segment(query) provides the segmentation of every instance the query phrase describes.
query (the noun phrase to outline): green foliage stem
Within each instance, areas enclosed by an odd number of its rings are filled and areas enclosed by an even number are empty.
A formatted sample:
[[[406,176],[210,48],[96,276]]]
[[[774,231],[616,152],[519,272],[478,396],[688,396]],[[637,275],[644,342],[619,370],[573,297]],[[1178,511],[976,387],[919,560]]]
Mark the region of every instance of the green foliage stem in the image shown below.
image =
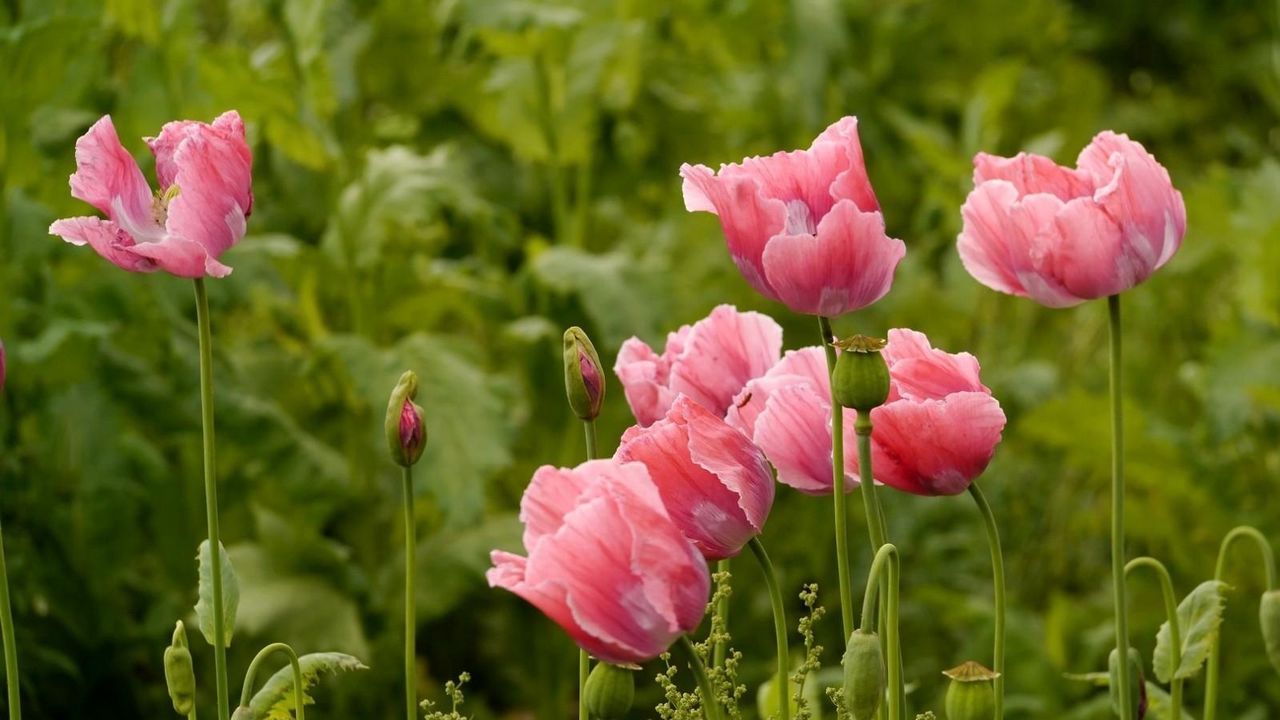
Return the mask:
[[[586,692],[586,685],[591,671],[590,658],[586,650],[579,649],[578,674],[578,710],[579,720],[589,720],[589,714],[585,698]],[[583,420],[587,461],[597,458],[598,453],[598,443],[595,419],[591,418]]]
[[[1265,536],[1258,529],[1248,526],[1239,526],[1228,532],[1221,543],[1215,569],[1214,579],[1222,582],[1226,569],[1226,561],[1230,550],[1237,540],[1246,539],[1254,541],[1263,559],[1264,578],[1267,590],[1276,590],[1276,563],[1272,546]],[[1205,702],[1203,714],[1204,720],[1216,720],[1218,691],[1220,680],[1220,646],[1221,638],[1220,633],[1214,636],[1211,642],[1206,677]]]
[[[722,720],[723,716],[716,691],[710,680],[705,667],[696,649],[687,636],[682,636],[678,641],[688,656],[688,664],[696,679],[702,701],[701,705],[705,720]]]
[[[414,505],[414,490],[411,465],[403,467],[404,520],[405,546],[405,597],[404,624],[405,628],[404,651],[404,673],[406,709],[406,720],[416,720],[417,701],[416,696],[416,614],[415,591],[416,549],[416,527]]]
[[[896,546],[886,543],[880,547],[873,559],[864,593],[861,629],[870,628],[873,619],[876,597],[881,589],[885,590],[884,619],[881,629],[887,645],[886,663],[888,674],[888,720],[901,720],[904,712],[903,701],[905,694],[902,679],[901,646],[898,624],[900,569],[899,553]],[[886,577],[886,582],[882,584],[880,580],[882,575]]]
[[[270,655],[275,652],[280,652],[287,656],[293,675],[295,711],[297,720],[305,720],[305,684],[299,659],[292,647],[284,643],[277,642],[268,645],[261,649],[251,662],[245,676],[240,702],[240,707],[249,707],[251,702],[251,694],[255,685],[257,672],[262,662]]]
[[[1120,296],[1108,296],[1110,367],[1109,380],[1111,404],[1112,453],[1112,492],[1111,549],[1116,648],[1120,658],[1128,657],[1127,611],[1124,578],[1124,498],[1121,363],[1122,358]],[[1128,662],[1118,662],[1119,698],[1130,698],[1133,680]],[[1134,709],[1126,702],[1121,704],[1121,716],[1123,720],[1132,720]]]
[[[778,716],[780,720],[790,720],[790,694],[788,690],[788,672],[790,661],[784,600],[771,562],[759,537],[752,537],[748,544],[761,567],[770,596],[775,627],[777,661],[778,705]]]
[[[843,636],[847,640],[854,629],[853,610],[853,595],[848,554],[847,512],[844,476],[843,409],[836,402],[832,383],[831,409],[832,413],[832,469],[835,535]],[[837,360],[830,320],[825,317],[819,317],[819,326],[826,358],[829,376],[834,373]],[[871,512],[868,505],[868,520],[870,524]]]
[[[1146,567],[1155,572],[1160,581],[1163,600],[1165,607],[1167,620],[1170,631],[1172,657],[1176,660],[1172,663],[1173,674],[1170,680],[1171,706],[1170,720],[1180,720],[1182,709],[1183,678],[1179,677],[1178,668],[1181,660],[1183,648],[1176,596],[1170,575],[1165,565],[1155,558],[1144,556],[1129,561],[1125,568],[1126,576],[1138,568]]]
[[[975,481],[969,485],[969,493],[973,498],[983,518],[990,550],[993,574],[994,596],[994,630],[993,669],[996,674],[994,681],[995,701],[995,720],[1002,720],[1003,714],[1005,660],[1006,588],[1003,555],[998,526],[991,508],[983,492]]]
[[[17,656],[7,574],[7,567],[4,554],[2,527],[0,530],[0,631],[3,635],[3,648],[4,652],[8,707],[10,720],[21,720],[19,676]]]

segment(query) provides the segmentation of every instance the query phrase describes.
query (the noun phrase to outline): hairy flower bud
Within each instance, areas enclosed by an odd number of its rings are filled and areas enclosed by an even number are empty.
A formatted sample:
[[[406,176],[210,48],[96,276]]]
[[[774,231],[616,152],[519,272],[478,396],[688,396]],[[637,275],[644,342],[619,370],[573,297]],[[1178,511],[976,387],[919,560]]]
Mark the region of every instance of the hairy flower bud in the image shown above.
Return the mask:
[[[196,685],[192,657],[188,648],[184,624],[178,620],[170,644],[164,652],[164,668],[167,688],[175,712],[184,717],[190,714],[194,706]]]
[[[873,720],[884,698],[886,684],[886,673],[880,641],[877,634],[859,629],[851,633],[842,662],[844,677],[843,687],[845,704],[853,720]]]
[[[1268,658],[1275,669],[1280,673],[1280,590],[1272,590],[1265,593],[1262,597],[1260,605],[1260,616],[1261,628]]]
[[[886,340],[856,335],[833,343],[842,351],[837,361],[832,379],[834,397],[841,406],[865,413],[885,403],[890,392],[890,376],[888,366],[880,351],[887,345]]]
[[[582,420],[594,420],[599,414],[605,393],[605,383],[603,370],[597,353],[590,339],[581,328],[574,326],[566,330],[563,337],[565,380],[568,401],[574,413]]]
[[[633,668],[601,662],[594,667],[589,675],[584,688],[584,700],[591,717],[600,720],[620,720],[630,711],[634,701],[635,687]]]
[[[1131,647],[1128,652],[1129,662],[1129,676],[1131,685],[1128,702],[1134,709],[1134,719],[1143,720],[1148,708],[1148,701],[1143,672],[1141,656],[1137,650]],[[1110,694],[1113,711],[1118,715],[1122,715],[1120,692],[1119,671],[1120,667],[1118,650],[1113,649],[1109,655],[1108,666],[1110,681]]]
[[[425,448],[427,437],[422,408],[413,402],[418,390],[418,381],[414,371],[406,371],[402,375],[391,395],[385,421],[385,432],[391,457],[397,463],[406,467],[411,466],[417,462]]]
[[[995,695],[993,682],[999,674],[974,661],[967,661],[958,666],[942,673],[951,679],[945,698],[945,708],[947,720],[993,720],[995,713]]]

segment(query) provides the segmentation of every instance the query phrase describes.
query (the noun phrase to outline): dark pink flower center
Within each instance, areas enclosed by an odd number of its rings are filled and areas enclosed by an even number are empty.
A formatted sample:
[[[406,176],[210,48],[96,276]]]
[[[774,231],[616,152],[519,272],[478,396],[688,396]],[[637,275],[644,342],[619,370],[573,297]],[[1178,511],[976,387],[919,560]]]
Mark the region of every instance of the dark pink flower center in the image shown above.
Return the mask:
[[[401,446],[407,450],[415,449],[423,443],[423,427],[420,418],[411,401],[406,400],[402,408],[399,426],[399,431]]]
[[[603,383],[599,369],[587,353],[580,350],[578,356],[580,370],[584,385],[593,406],[600,402],[602,395],[602,387]]]
[[[812,235],[816,234],[816,225],[811,209],[803,200],[788,200],[786,204],[786,216],[784,232],[789,235],[807,234]]]

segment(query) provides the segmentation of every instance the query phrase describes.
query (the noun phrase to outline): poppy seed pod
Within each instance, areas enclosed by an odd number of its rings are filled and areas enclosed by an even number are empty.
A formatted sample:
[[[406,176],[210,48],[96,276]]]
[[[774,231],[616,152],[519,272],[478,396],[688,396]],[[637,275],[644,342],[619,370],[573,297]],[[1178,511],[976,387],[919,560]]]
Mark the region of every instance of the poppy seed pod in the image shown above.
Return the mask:
[[[1260,605],[1260,616],[1261,628],[1268,658],[1275,669],[1280,673],[1280,590],[1272,590],[1265,593],[1262,597]]]
[[[401,466],[408,467],[414,465],[419,459],[425,447],[427,438],[422,408],[413,402],[418,390],[418,381],[414,371],[406,371],[401,376],[390,397],[384,426],[389,449],[392,459]]]
[[[890,393],[890,375],[887,363],[881,353],[887,344],[886,340],[856,335],[833,343],[842,351],[836,364],[832,380],[834,397],[841,406],[865,413],[885,403]]]
[[[601,662],[596,665],[589,675],[584,688],[584,700],[591,717],[600,720],[620,720],[629,712],[634,702],[635,686],[633,668]]]
[[[574,326],[566,330],[563,337],[565,381],[567,399],[574,413],[584,421],[593,420],[599,415],[605,392],[605,385],[603,369],[596,351],[590,339],[581,328]]]
[[[851,634],[843,658],[844,686],[844,698],[846,706],[853,720],[873,720],[883,700],[886,686],[886,673],[880,641],[877,634],[858,629]]]
[[[196,685],[192,657],[188,648],[184,624],[178,620],[170,645],[164,652],[164,668],[167,688],[175,712],[184,717],[190,714],[194,706]]]
[[[1137,650],[1131,647],[1128,652],[1129,662],[1129,673],[1131,684],[1129,703],[1134,709],[1134,717],[1138,720],[1143,720],[1146,714],[1148,703],[1141,658]],[[1108,666],[1110,682],[1110,693],[1113,710],[1117,715],[1123,715],[1120,703],[1119,660],[1118,650],[1113,649],[1109,655]]]
[[[945,698],[945,709],[948,720],[993,720],[995,713],[995,695],[993,681],[999,674],[974,661],[967,661],[958,666],[942,673],[951,679]]]

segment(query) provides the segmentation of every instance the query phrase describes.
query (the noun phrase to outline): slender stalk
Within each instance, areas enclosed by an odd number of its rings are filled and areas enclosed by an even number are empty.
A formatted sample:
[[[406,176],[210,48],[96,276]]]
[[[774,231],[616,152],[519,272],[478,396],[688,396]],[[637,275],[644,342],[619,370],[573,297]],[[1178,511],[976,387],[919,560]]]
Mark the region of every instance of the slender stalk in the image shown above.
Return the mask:
[[[995,697],[995,720],[1003,720],[1003,711],[1005,674],[1006,594],[1005,577],[1002,548],[997,524],[991,508],[984,494],[975,482],[970,484],[969,491],[983,517],[990,550],[993,574],[995,625],[994,632],[993,669],[998,674],[994,681]]]
[[[788,678],[789,662],[789,653],[784,600],[771,562],[759,537],[753,537],[748,543],[762,570],[770,596],[774,620],[777,657],[777,674],[779,710],[779,720],[790,720],[790,686]]]
[[[579,674],[578,683],[579,697],[579,720],[589,720],[589,714],[585,699],[585,686],[590,673],[590,658],[587,651],[580,649],[578,666]],[[587,460],[595,460],[598,455],[598,444],[595,419],[583,420]]]
[[[297,720],[305,720],[305,706],[304,683],[298,657],[292,647],[284,643],[277,642],[268,645],[260,650],[253,659],[246,673],[240,701],[240,707],[248,707],[251,700],[251,695],[255,686],[257,672],[262,662],[273,652],[279,652],[286,655],[292,668],[294,683],[294,697]],[[190,717],[194,718],[194,711]]]
[[[708,676],[705,667],[694,646],[687,636],[682,636],[679,642],[689,657],[689,666],[696,679],[702,701],[702,707],[705,720],[722,720],[722,710],[716,698],[716,694]]]
[[[869,411],[857,414],[855,422],[859,460],[860,487],[868,524],[868,529],[872,550],[878,553],[888,542],[884,509],[878,499],[874,484],[874,475],[871,457],[871,437],[873,429]],[[881,624],[888,621],[885,617],[888,604],[887,591],[882,585],[879,592]],[[896,701],[899,707],[905,708],[905,688],[900,684],[890,686],[896,694]],[[886,645],[891,641],[886,632],[881,638]],[[900,663],[896,670],[900,677],[903,673]]]
[[[20,688],[16,644],[7,576],[7,567],[4,554],[2,529],[0,532],[0,631],[3,635],[3,649],[4,653],[8,704],[10,720],[20,720],[21,716]]]
[[[1124,577],[1125,553],[1124,511],[1123,440],[1121,365],[1122,358],[1120,296],[1108,296],[1109,320],[1111,423],[1112,435],[1112,493],[1111,546],[1116,646],[1120,660],[1118,664],[1119,697],[1124,699],[1121,705],[1122,720],[1132,720],[1134,710],[1128,700],[1134,678],[1130,677],[1130,665],[1127,660],[1129,647],[1127,621],[1127,610]]]
[[[1263,566],[1266,586],[1268,590],[1276,589],[1277,574],[1274,552],[1269,542],[1263,534],[1255,528],[1247,526],[1240,526],[1231,530],[1222,541],[1215,569],[1215,579],[1221,581],[1225,577],[1226,561],[1230,549],[1237,540],[1248,539],[1255,541],[1263,560]],[[1204,720],[1216,720],[1218,691],[1220,676],[1220,633],[1216,633],[1211,640],[1210,651],[1207,663],[1205,701],[1203,716]]]
[[[207,530],[210,549],[213,599],[214,653],[218,716],[220,720],[229,716],[229,689],[226,659],[222,565],[222,547],[220,542],[215,455],[215,439],[212,366],[212,337],[207,292],[202,278],[194,279],[199,340],[199,349],[204,481],[206,498]]]
[[[1126,576],[1141,567],[1146,567],[1155,572],[1160,581],[1167,621],[1169,625],[1173,660],[1173,676],[1170,683],[1171,711],[1169,720],[1180,720],[1182,712],[1183,679],[1176,674],[1183,650],[1181,634],[1178,618],[1178,604],[1171,578],[1167,569],[1158,559],[1143,556],[1129,561],[1125,568]]]
[[[722,596],[717,603],[714,611],[720,625],[727,630],[729,617],[730,596]],[[713,667],[723,667],[727,653],[727,643],[717,639],[713,651]],[[717,561],[716,570],[717,574],[730,572],[730,559],[726,558]]]
[[[415,589],[416,553],[416,518],[414,508],[414,489],[412,475],[412,466],[403,466],[405,553],[405,605],[404,614],[405,636],[404,659],[406,712],[406,720],[417,720],[416,681],[416,612]]]
[[[887,653],[886,659],[888,688],[887,713],[888,720],[902,720],[905,709],[905,693],[902,680],[901,642],[899,632],[899,603],[900,561],[896,545],[884,544],[878,550],[872,561],[864,594],[860,627],[864,629],[871,627],[874,617],[877,597],[880,590],[885,590],[886,600],[884,604],[885,617],[882,627]],[[883,585],[879,582],[882,575],[887,575],[887,582]]]
[[[834,383],[831,383],[832,435],[832,468],[835,534],[843,635],[846,641],[854,630],[853,617],[853,595],[848,556],[848,541],[846,497],[844,488],[843,410],[834,398]],[[818,317],[829,374],[834,373],[837,358],[833,343],[834,339],[829,318]]]

